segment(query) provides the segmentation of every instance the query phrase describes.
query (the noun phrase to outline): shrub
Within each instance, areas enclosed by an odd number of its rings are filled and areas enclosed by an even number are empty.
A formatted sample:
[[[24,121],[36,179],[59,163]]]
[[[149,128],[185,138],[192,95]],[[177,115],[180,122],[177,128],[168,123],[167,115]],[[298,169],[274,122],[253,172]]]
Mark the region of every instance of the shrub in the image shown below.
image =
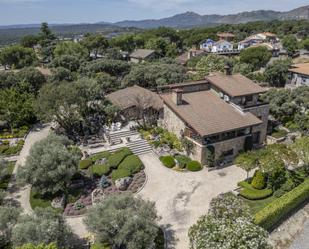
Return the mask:
[[[256,171],[251,184],[252,184],[252,188],[253,186],[254,188],[259,190],[264,189],[266,184],[265,179],[265,177],[263,173],[259,170]]]
[[[95,161],[100,160],[104,158],[109,158],[111,154],[111,153],[107,151],[103,151],[103,152],[98,153],[91,156],[88,158],[90,159],[94,162],[97,162]]]
[[[272,195],[273,192],[272,189],[265,189],[261,190],[245,188],[242,191],[241,189],[240,195],[245,198],[251,200],[257,200],[264,199]]]
[[[249,189],[254,190],[255,190],[252,186],[248,181],[242,181],[238,183],[238,186]]]
[[[171,156],[162,156],[161,155],[160,160],[163,164],[165,166],[169,168],[173,168],[175,165],[175,161],[173,157]]]
[[[130,170],[123,168],[122,169],[118,169],[113,171],[111,175],[111,177],[114,182],[118,179],[127,177],[131,176],[131,174]]]
[[[175,158],[177,161],[180,168],[186,168],[187,165],[191,160],[189,157],[181,155],[176,155]]]
[[[128,156],[132,154],[131,150],[127,148],[123,148],[110,155],[110,156],[108,160],[108,163],[110,167],[116,169],[123,160]]]
[[[200,171],[202,169],[202,165],[197,161],[192,161],[187,164],[187,169],[190,171]]]
[[[129,171],[130,171],[131,174],[134,174],[138,172],[142,169],[143,165],[143,164],[139,157],[135,155],[130,155],[123,160],[118,167],[118,169],[125,169]]]
[[[93,163],[93,161],[89,159],[83,159],[85,160],[80,160],[79,165],[79,169],[84,170],[84,169],[88,169]]]
[[[110,173],[111,169],[109,165],[105,164],[106,165],[102,165],[96,164],[98,165],[93,165],[92,168],[92,172],[95,176],[100,177],[103,175],[108,175]]]
[[[272,229],[274,226],[276,224],[289,213],[294,209],[309,199],[309,178],[297,187],[292,190],[281,197],[275,200],[268,205],[264,208],[255,214],[254,221],[257,224],[268,230]]]

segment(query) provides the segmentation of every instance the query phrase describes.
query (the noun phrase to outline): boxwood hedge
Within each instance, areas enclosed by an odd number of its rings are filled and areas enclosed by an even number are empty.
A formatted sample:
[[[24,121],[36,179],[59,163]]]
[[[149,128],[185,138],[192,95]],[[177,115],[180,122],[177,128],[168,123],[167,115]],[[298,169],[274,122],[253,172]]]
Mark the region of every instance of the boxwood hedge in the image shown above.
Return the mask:
[[[277,199],[272,202],[264,208],[255,214],[254,218],[254,222],[259,225],[268,230],[271,230],[277,223],[294,209],[303,203],[309,200],[309,179],[306,179],[304,182],[289,192]]]
[[[123,160],[118,167],[118,169],[127,169],[132,174],[138,173],[142,168],[143,166],[143,164],[139,157],[135,155],[130,155]]]
[[[83,169],[81,170],[88,169],[93,163],[93,161],[89,159],[83,159],[85,160],[80,160],[79,165],[79,169]]]
[[[162,156],[161,155],[160,160],[163,164],[165,166],[169,168],[173,168],[175,165],[176,164],[174,158],[171,156]]]
[[[95,176],[100,177],[103,175],[107,175],[106,176],[110,173],[111,169],[109,165],[107,164],[102,165],[98,164],[96,164],[92,166],[92,172]]]
[[[273,193],[272,189],[264,189],[260,190],[247,188],[245,188],[240,191],[240,195],[245,198],[251,200],[259,200],[264,199],[272,195]]]
[[[131,150],[125,147],[117,151],[111,155],[110,155],[108,159],[108,163],[111,168],[116,169],[119,165],[127,156],[132,155],[132,154]]]
[[[111,153],[107,151],[102,151],[104,152],[100,152],[89,157],[89,160],[90,158],[93,162],[97,162],[95,161],[100,160],[104,158],[109,158],[111,154]]]
[[[200,164],[198,161],[190,161],[187,165],[187,170],[192,171],[200,171],[202,168],[201,162]]]

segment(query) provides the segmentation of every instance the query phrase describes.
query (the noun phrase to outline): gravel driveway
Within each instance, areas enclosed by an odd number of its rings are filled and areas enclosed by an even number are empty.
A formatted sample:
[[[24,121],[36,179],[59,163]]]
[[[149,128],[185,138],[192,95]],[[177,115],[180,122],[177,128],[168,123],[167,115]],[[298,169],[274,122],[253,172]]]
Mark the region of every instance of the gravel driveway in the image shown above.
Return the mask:
[[[148,177],[148,181],[145,186],[139,194],[141,197],[155,202],[158,213],[161,217],[160,224],[165,230],[168,241],[168,248],[185,249],[189,249],[188,237],[187,235],[189,227],[196,222],[199,217],[207,212],[211,199],[221,193],[233,190],[237,187],[237,183],[246,177],[246,172],[235,166],[226,167],[224,169],[209,171],[205,169],[199,172],[195,172],[181,173],[167,168],[163,166],[157,156],[152,153],[140,156],[145,166],[146,173]]]

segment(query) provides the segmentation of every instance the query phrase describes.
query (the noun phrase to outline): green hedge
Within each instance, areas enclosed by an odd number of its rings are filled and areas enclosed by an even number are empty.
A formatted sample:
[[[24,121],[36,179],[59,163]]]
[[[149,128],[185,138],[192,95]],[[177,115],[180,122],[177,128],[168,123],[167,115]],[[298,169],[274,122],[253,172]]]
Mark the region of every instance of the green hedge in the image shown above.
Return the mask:
[[[201,162],[200,164],[198,161],[192,161],[188,163],[187,166],[187,170],[192,171],[200,171],[202,168]]]
[[[106,176],[110,173],[111,169],[109,165],[105,164],[106,165],[101,165],[97,164],[92,166],[92,172],[95,176],[100,177],[103,175],[107,175]]]
[[[252,187],[254,187],[256,189],[260,190],[265,188],[266,183],[264,173],[259,170],[256,171],[251,183]]]
[[[112,180],[115,181],[118,179],[128,177],[132,175],[130,171],[130,170],[123,168],[121,169],[113,170],[112,174],[111,175]]]
[[[254,190],[255,190],[249,182],[245,180],[246,181],[242,181],[238,183],[238,186],[249,189]]]
[[[139,157],[135,155],[131,155],[129,156],[128,156],[122,161],[118,167],[118,169],[127,169],[132,174],[134,174],[142,170],[143,164]]]
[[[98,153],[91,156],[88,158],[90,159],[94,162],[97,162],[95,161],[100,160],[104,158],[109,158],[111,154],[111,153],[107,151],[103,151],[103,152]]]
[[[177,161],[180,168],[186,168],[187,164],[192,160],[188,157],[183,155],[176,155],[175,158]]]
[[[255,214],[254,221],[257,224],[268,230],[272,229],[278,222],[294,209],[309,199],[309,179],[306,179],[302,184],[272,202],[264,208]]]
[[[126,148],[122,148],[111,155],[109,156],[108,163],[111,168],[116,169],[119,165],[127,156],[132,155],[132,153],[130,149]]]
[[[171,156],[162,156],[161,155],[160,160],[163,164],[165,166],[169,168],[173,168],[175,165],[175,161],[173,157]]]
[[[79,169],[84,170],[89,168],[93,163],[93,161],[89,159],[83,159],[85,160],[80,160],[79,165]]]
[[[240,191],[240,195],[245,198],[249,200],[259,200],[264,199],[272,195],[273,193],[272,189],[265,189],[261,190],[245,188],[244,189]]]

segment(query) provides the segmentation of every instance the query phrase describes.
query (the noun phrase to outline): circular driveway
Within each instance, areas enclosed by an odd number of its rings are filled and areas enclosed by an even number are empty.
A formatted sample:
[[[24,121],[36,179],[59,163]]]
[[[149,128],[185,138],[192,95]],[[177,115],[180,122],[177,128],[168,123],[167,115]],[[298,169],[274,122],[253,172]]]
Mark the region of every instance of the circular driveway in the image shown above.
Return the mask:
[[[207,212],[211,199],[219,194],[233,190],[237,187],[237,183],[246,178],[246,172],[235,166],[230,166],[222,169],[209,171],[206,168],[199,172],[185,172],[187,173],[178,172],[163,166],[157,156],[153,153],[142,155],[140,157],[144,164],[148,180],[144,188],[140,191],[138,195],[145,199],[155,202],[158,214],[161,218],[160,223],[165,230],[168,242],[168,248],[185,249],[189,249],[188,231],[189,227],[196,222],[199,217]]]

